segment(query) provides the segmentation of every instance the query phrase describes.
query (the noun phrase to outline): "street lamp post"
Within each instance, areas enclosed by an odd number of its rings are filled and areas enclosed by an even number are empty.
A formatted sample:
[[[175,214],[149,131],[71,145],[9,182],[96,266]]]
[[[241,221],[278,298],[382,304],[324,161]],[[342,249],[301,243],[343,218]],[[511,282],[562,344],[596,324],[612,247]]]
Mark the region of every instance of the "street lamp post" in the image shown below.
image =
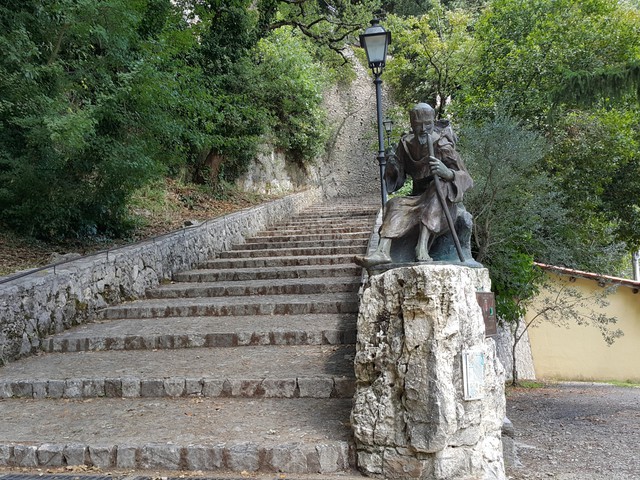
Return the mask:
[[[377,120],[379,149],[377,158],[380,166],[381,195],[382,199],[382,206],[384,209],[387,199],[387,195],[384,177],[386,164],[384,144],[382,112],[381,87],[382,81],[380,77],[386,62],[387,49],[391,41],[391,33],[386,31],[379,23],[379,19],[372,19],[371,24],[360,37],[360,44],[365,50],[369,65],[374,75],[374,83],[376,87]]]

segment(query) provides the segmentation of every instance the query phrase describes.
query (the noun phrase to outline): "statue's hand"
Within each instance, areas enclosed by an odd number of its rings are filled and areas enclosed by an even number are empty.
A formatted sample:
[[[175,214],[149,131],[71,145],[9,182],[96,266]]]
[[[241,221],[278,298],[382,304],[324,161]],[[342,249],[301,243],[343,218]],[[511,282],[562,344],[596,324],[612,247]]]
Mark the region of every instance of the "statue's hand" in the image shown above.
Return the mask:
[[[438,159],[434,157],[429,157],[430,170],[433,175],[437,175],[445,180],[450,181],[454,179],[454,175],[453,171],[446,166],[443,162]]]

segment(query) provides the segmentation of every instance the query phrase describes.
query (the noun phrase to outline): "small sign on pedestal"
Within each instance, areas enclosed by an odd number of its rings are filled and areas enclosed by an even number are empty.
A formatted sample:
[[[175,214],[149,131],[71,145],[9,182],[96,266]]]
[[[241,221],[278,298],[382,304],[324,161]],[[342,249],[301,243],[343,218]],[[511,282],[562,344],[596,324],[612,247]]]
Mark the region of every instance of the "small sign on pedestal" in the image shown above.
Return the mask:
[[[484,353],[480,351],[463,351],[462,358],[463,374],[464,396],[464,400],[477,400],[483,398],[484,374]]]
[[[495,302],[495,294],[492,292],[476,292],[477,300],[481,308],[485,325],[485,336],[492,336],[497,334],[497,326]]]

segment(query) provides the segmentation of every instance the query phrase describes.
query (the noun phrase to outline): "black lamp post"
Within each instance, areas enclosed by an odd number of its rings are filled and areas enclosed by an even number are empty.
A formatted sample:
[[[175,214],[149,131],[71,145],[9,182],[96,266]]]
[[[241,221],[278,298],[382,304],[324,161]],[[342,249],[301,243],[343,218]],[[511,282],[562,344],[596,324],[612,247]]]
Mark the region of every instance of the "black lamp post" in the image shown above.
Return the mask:
[[[366,52],[369,65],[375,77],[374,82],[376,86],[377,119],[378,131],[378,141],[379,145],[378,158],[380,170],[382,205],[384,209],[387,199],[387,193],[384,179],[384,175],[386,164],[384,149],[381,91],[381,81],[380,77],[386,62],[387,49],[391,41],[391,33],[386,31],[379,23],[379,19],[372,19],[371,24],[360,37],[360,43]]]

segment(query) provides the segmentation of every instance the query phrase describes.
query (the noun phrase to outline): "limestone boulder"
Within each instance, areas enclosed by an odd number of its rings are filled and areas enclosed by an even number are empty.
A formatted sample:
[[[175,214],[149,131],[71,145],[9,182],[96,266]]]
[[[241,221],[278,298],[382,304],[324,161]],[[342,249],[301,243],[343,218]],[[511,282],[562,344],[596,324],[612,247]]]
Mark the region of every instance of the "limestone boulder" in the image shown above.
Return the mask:
[[[358,322],[358,338],[355,365],[357,383],[352,419],[360,468],[364,473],[390,479],[400,478],[449,479],[505,479],[500,438],[505,409],[504,371],[496,356],[493,340],[485,337],[482,313],[476,298],[476,291],[491,291],[487,269],[451,265],[425,264],[393,269],[370,278],[368,287],[363,291]]]

